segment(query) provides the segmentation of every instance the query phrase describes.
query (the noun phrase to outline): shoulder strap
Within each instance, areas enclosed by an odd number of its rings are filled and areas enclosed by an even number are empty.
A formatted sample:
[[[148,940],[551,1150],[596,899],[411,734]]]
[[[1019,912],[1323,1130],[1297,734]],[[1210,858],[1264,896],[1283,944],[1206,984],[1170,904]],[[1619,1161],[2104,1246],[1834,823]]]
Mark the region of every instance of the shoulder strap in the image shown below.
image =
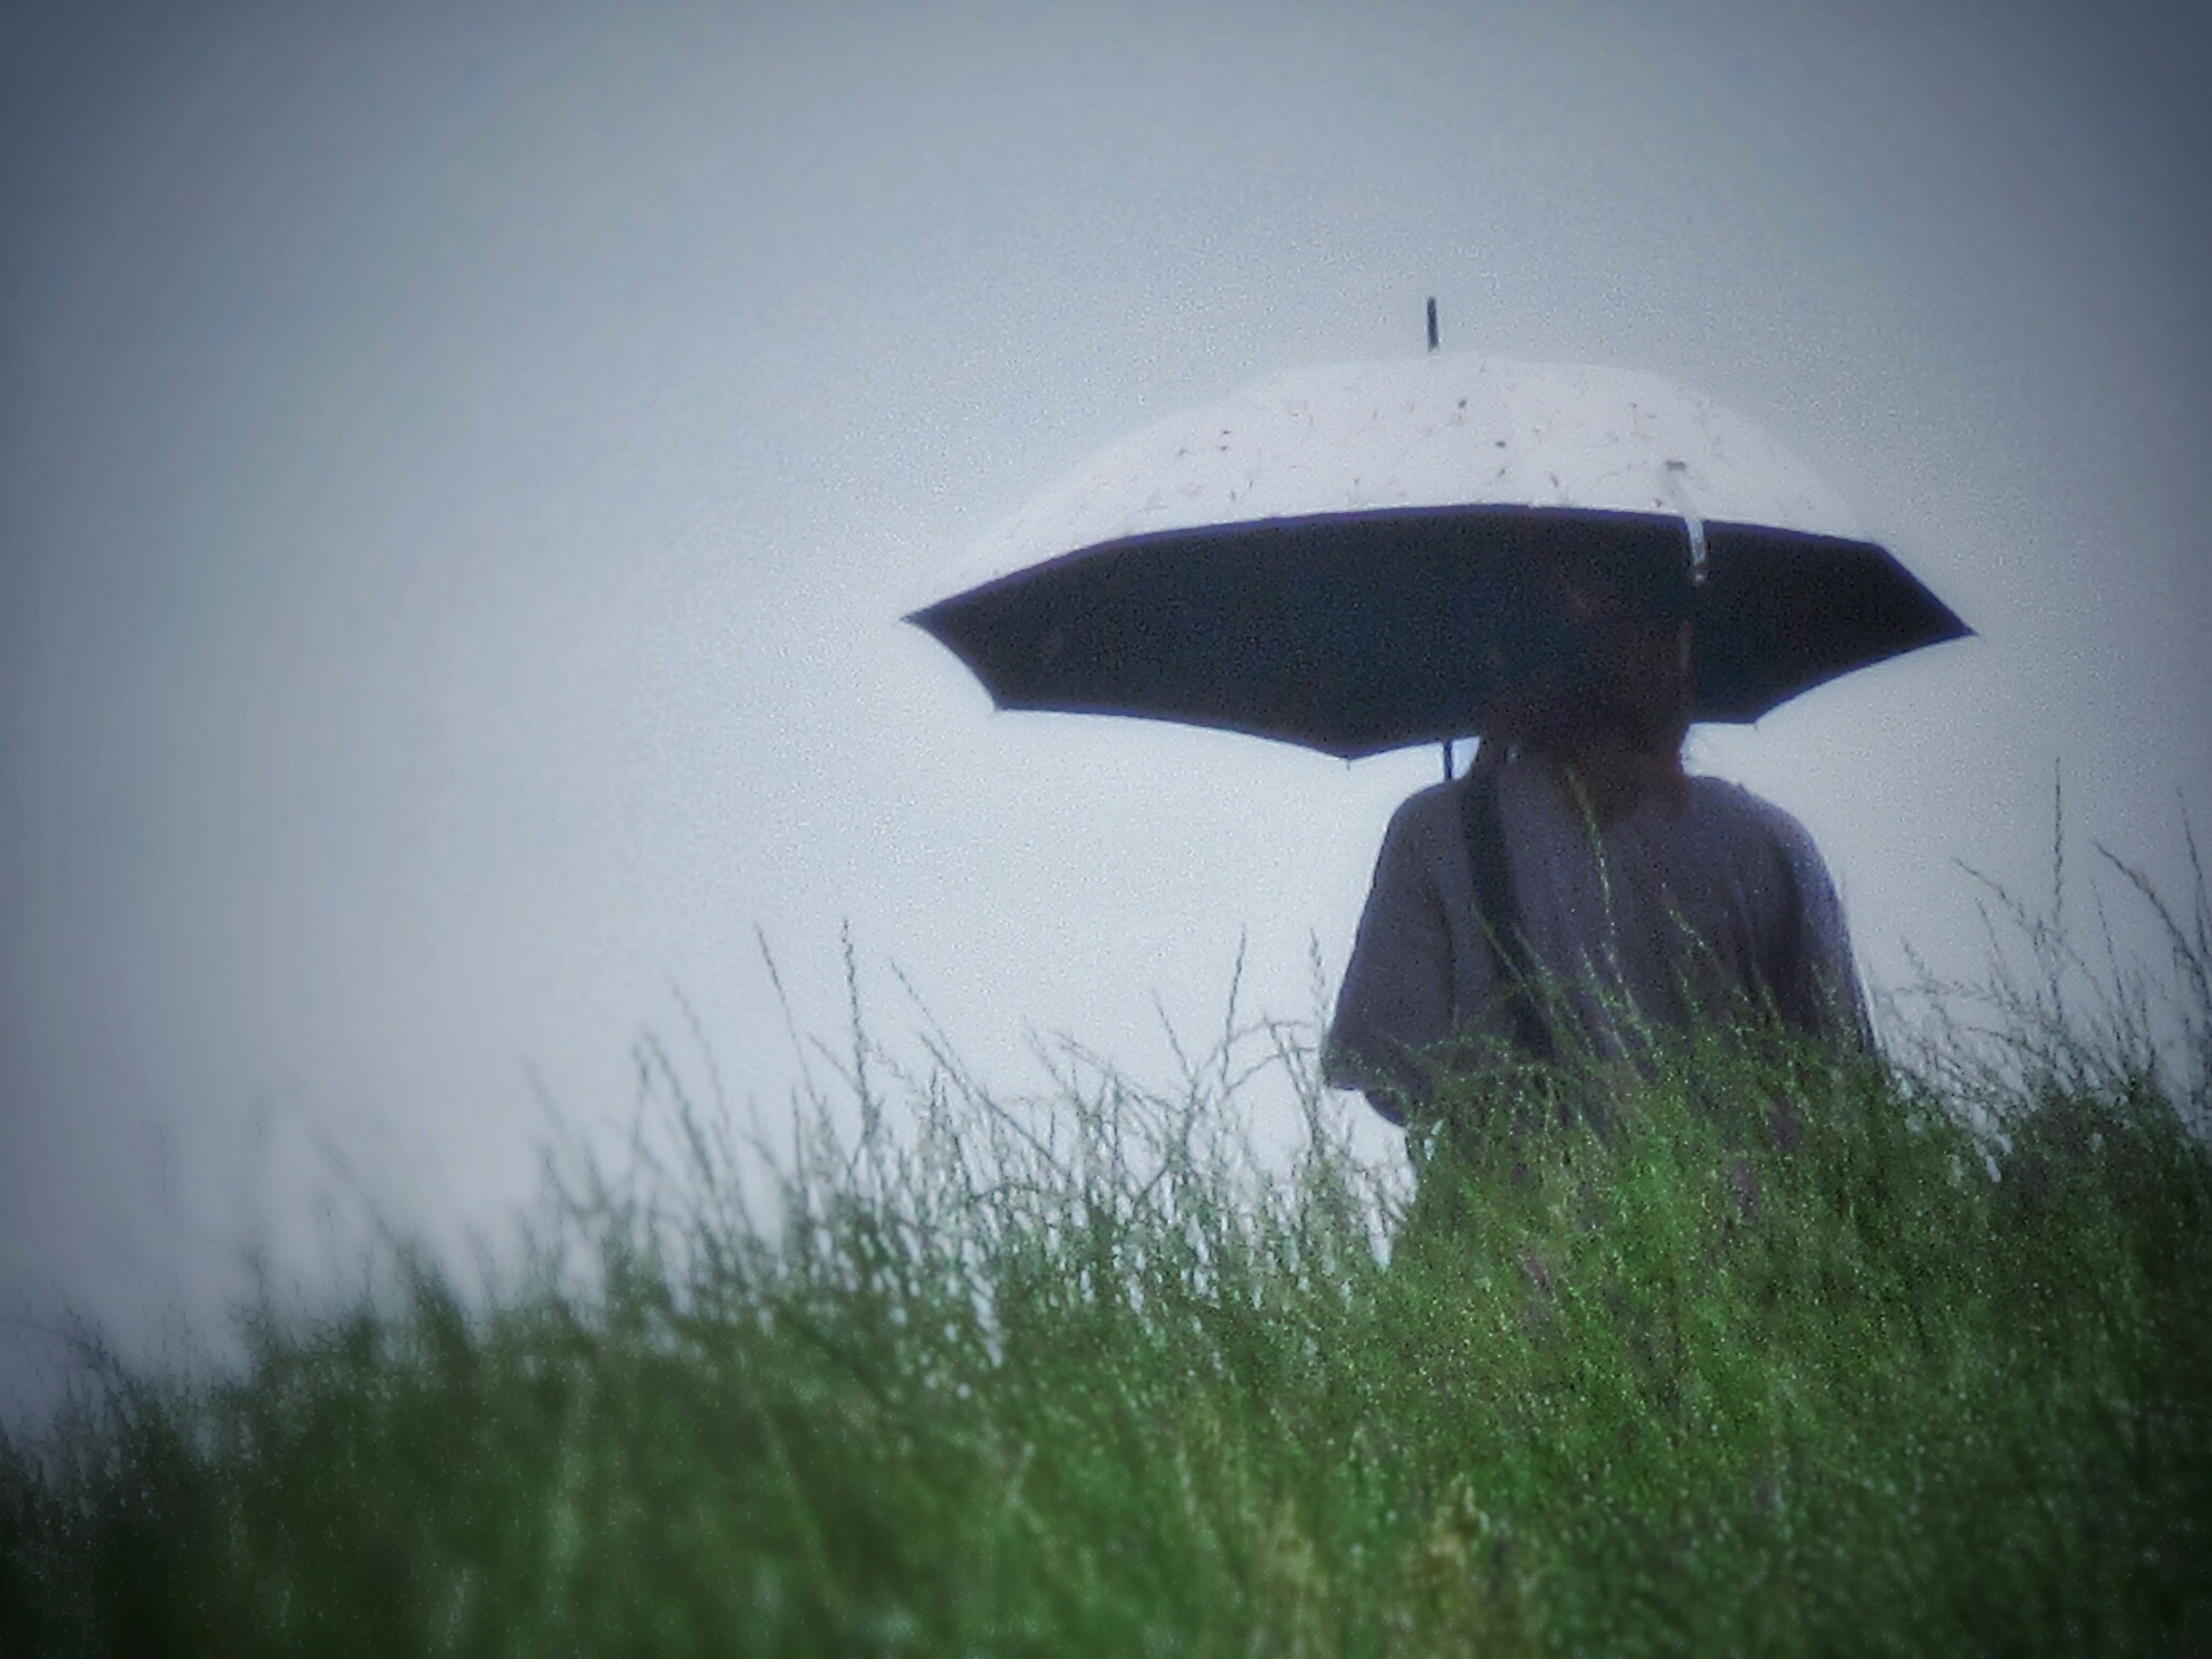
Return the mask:
[[[1479,914],[1497,957],[1514,1042],[1531,1060],[1549,1060],[1557,1057],[1553,1036],[1534,995],[1532,968],[1514,894],[1499,802],[1498,766],[1478,763],[1468,772],[1462,789],[1462,817]]]

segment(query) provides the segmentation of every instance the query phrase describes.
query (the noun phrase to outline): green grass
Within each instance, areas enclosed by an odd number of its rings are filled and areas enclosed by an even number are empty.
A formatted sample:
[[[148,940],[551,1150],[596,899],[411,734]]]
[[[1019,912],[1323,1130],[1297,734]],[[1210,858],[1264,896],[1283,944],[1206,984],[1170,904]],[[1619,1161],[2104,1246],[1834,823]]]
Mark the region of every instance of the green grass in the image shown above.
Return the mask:
[[[1296,1031],[1259,1026],[1157,1091],[1073,1054],[1045,1099],[1000,1101],[931,1042],[908,1067],[857,1041],[834,1099],[815,1095],[766,1199],[747,1184],[763,1155],[663,1065],[658,1097],[672,1157],[619,1180],[584,1164],[551,1200],[530,1273],[478,1294],[403,1253],[392,1294],[310,1314],[261,1305],[240,1366],[190,1380],[140,1375],[88,1348],[83,1383],[61,1419],[0,1442],[0,1652],[21,1653],[1221,1654],[2183,1652],[2212,1650],[2212,1158],[2206,1151],[2206,914],[2197,909],[2172,923],[2179,1001],[2158,1042],[2140,984],[2069,1015],[2056,936],[2028,929],[2036,972],[1972,1000],[1951,993],[1905,1060],[1845,1066],[1789,1045],[1713,1032],[1666,1054],[1654,1076],[1587,1063],[1543,1086],[1544,1100],[1606,1103],[1602,1134],[1583,1112],[1519,1109],[1524,1128],[1479,1139],[1456,1186],[1437,1171],[1407,1217],[1401,1187],[1356,1159]],[[1249,1150],[1239,1102],[1286,1088],[1308,1113],[1304,1151],[1271,1162]],[[1467,1081],[1465,1107],[1516,1115],[1497,1085]]]

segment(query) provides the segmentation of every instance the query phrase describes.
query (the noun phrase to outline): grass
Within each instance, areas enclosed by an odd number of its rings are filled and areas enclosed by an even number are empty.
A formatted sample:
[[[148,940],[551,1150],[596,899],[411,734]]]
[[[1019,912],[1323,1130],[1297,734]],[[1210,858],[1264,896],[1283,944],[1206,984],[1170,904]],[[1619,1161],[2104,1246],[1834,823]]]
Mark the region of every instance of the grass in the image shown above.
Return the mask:
[[[0,1651],[13,1653],[1227,1654],[2183,1652],[2212,1650],[2212,1165],[2206,1146],[2209,944],[2202,883],[2193,913],[2166,912],[2179,1013],[2158,1024],[2142,983],[2112,980],[2088,1014],[2058,935],[2025,914],[2033,972],[1940,1000],[1916,1047],[1881,1065],[1708,1031],[1639,1073],[1583,1062],[1540,1085],[1544,1101],[1605,1101],[1605,1117],[1545,1109],[1407,1192],[1356,1158],[1297,1030],[1257,1025],[1156,1091],[1070,1050],[1044,1099],[1000,1100],[930,1037],[909,1066],[856,1038],[836,1091],[811,1092],[790,1149],[773,1160],[656,1058],[664,1156],[617,1176],[582,1160],[556,1185],[528,1273],[477,1295],[402,1250],[392,1294],[307,1313],[260,1303],[242,1366],[191,1380],[140,1375],[88,1344],[83,1383],[58,1421],[0,1440]],[[1303,1103],[1309,1133],[1289,1160],[1252,1152],[1239,1104],[1272,1087]],[[1466,1080],[1464,1105],[1512,1112],[1496,1084]]]

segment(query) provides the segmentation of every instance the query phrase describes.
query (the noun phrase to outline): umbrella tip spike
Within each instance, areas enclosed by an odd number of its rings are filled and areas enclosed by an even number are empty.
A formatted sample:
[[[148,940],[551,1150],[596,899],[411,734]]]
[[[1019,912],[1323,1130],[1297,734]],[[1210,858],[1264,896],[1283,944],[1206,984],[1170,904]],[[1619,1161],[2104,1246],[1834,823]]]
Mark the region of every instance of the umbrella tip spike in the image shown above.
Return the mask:
[[[1439,345],[1439,333],[1437,302],[1435,296],[1429,296],[1426,302],[1427,349],[1431,352],[1437,351]]]

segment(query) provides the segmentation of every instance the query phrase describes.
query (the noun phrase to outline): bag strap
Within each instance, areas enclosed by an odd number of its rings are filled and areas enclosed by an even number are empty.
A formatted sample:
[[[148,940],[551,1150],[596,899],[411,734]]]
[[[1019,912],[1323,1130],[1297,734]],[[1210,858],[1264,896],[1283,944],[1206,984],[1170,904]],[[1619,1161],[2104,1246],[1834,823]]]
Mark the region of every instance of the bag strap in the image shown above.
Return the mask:
[[[1479,759],[1468,774],[1461,790],[1463,827],[1470,859],[1479,915],[1497,959],[1514,1042],[1528,1059],[1547,1062],[1557,1057],[1554,1038],[1533,993],[1534,976],[1512,886],[1510,860],[1503,830],[1498,787],[1499,766]]]

